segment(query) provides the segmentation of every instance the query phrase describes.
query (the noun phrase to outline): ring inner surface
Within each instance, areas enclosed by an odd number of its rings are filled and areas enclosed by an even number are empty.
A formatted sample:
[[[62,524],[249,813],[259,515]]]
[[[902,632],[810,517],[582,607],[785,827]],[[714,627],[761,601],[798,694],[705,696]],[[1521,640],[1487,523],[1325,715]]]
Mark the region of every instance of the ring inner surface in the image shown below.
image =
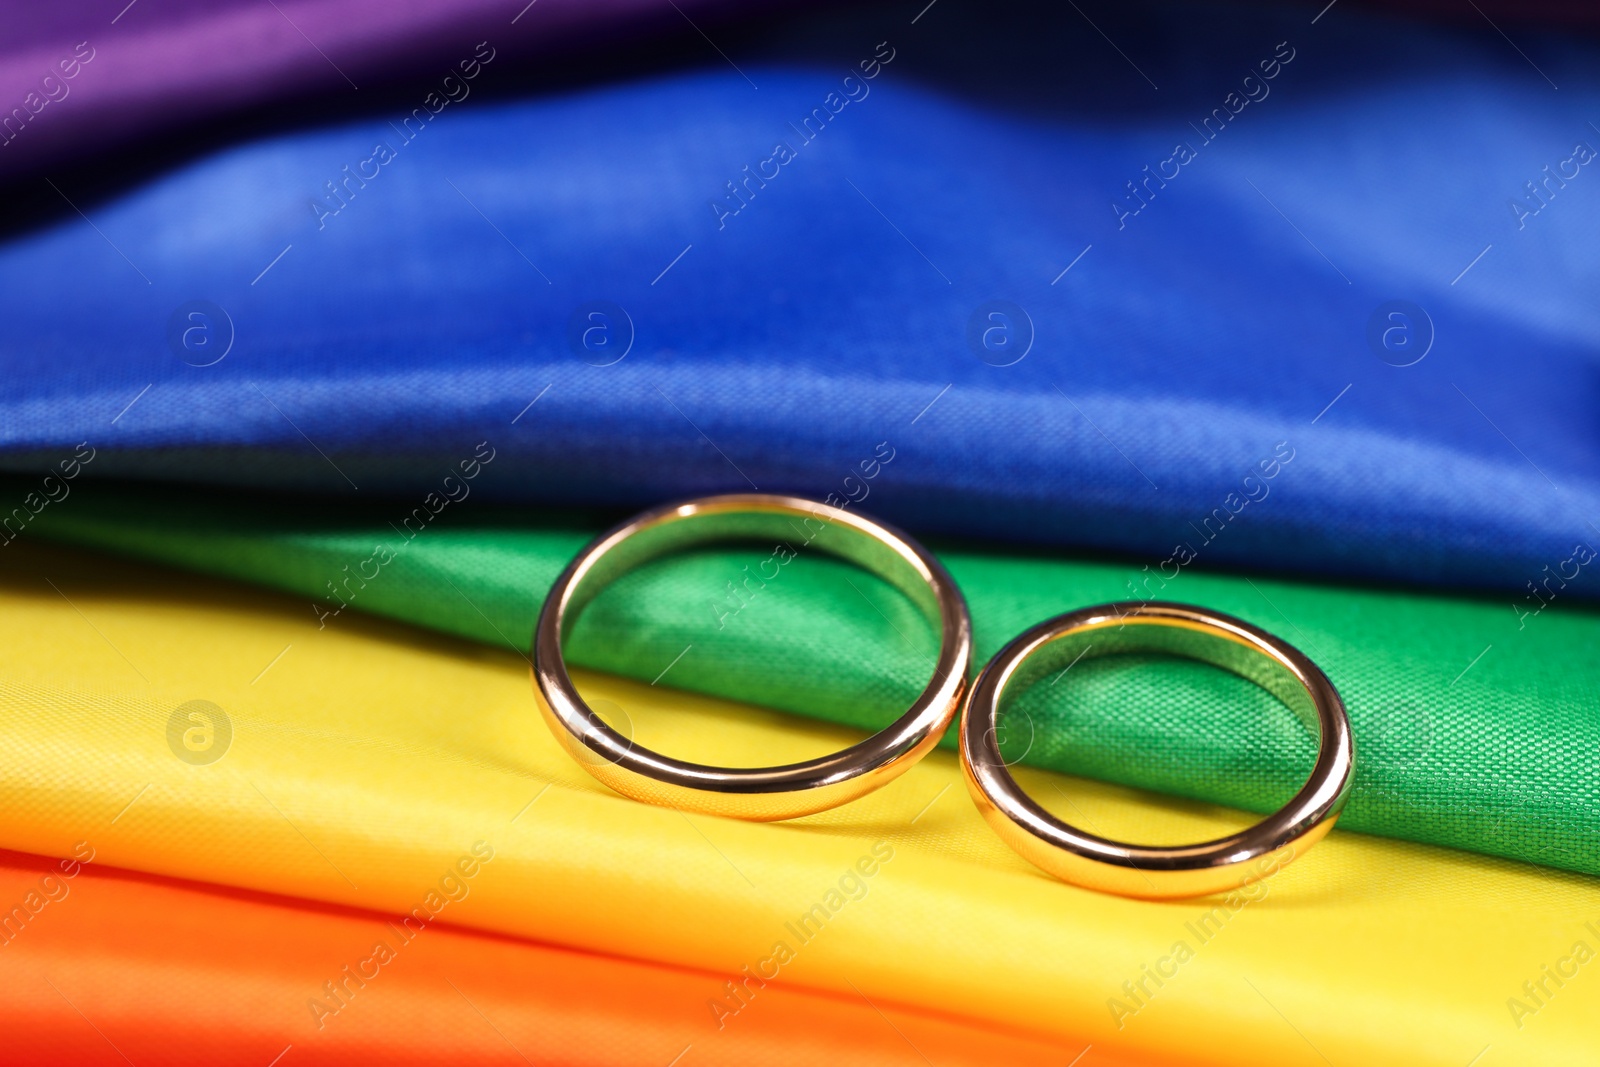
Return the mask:
[[[1174,619],[1135,616],[1115,619],[1098,627],[1087,627],[1050,638],[1015,665],[1001,685],[996,716],[997,724],[1039,680],[1059,674],[1077,660],[1132,653],[1164,653],[1213,665],[1252,682],[1289,708],[1313,736],[1320,736],[1320,723],[1313,698],[1296,672],[1267,649],[1245,641],[1226,630]]]
[[[719,543],[756,543],[785,546],[799,556],[814,550],[850,562],[888,581],[914,604],[943,642],[946,636],[939,599],[924,570],[894,546],[836,517],[829,522],[809,512],[782,510],[762,511],[707,508],[683,517],[672,516],[641,528],[597,557],[569,591],[562,618],[561,639],[565,644],[580,613],[603,589],[626,574],[654,560],[690,548]]]

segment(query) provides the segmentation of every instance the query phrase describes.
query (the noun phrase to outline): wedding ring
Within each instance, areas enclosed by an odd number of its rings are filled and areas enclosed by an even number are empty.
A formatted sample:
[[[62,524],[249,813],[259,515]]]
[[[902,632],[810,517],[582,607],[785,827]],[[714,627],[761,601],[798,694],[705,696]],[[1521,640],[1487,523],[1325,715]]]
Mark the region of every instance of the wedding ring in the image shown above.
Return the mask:
[[[1133,601],[1087,608],[1049,619],[1018,636],[990,660],[972,686],[960,728],[961,761],[969,790],[988,823],[1011,848],[1046,872],[1074,885],[1129,897],[1159,899],[1193,897],[1240,888],[1269,875],[1320,840],[1333,827],[1350,791],[1354,761],[1353,739],[1342,700],[1323,672],[1293,646],[1235,617],[1174,603]],[[1146,651],[1164,652],[1213,664],[1253,682],[1290,707],[1320,737],[1317,756],[1309,780],[1283,808],[1255,825],[1226,837],[1185,846],[1153,847],[1116,842],[1083,831],[1051,815],[1021,791],[1000,752],[996,733],[1003,699],[1049,673],[1063,671],[1080,657]]]
[[[937,744],[959,709],[972,656],[971,626],[965,599],[941,564],[907,535],[847,510],[797,497],[763,494],[712,496],[644,512],[602,535],[580,553],[557,580],[545,602],[533,634],[532,685],[543,716],[560,743],[591,774],[617,792],[641,801],[685,810],[762,821],[795,818],[836,807],[883,786],[914,764]],[[599,591],[627,572],[664,555],[704,543],[754,540],[796,554],[814,550],[849,561],[890,582],[916,604],[941,637],[933,676],[909,709],[882,731],[839,752],[794,764],[763,768],[727,768],[685,762],[645,749],[608,725],[581,699],[569,676],[561,647],[576,618]]]

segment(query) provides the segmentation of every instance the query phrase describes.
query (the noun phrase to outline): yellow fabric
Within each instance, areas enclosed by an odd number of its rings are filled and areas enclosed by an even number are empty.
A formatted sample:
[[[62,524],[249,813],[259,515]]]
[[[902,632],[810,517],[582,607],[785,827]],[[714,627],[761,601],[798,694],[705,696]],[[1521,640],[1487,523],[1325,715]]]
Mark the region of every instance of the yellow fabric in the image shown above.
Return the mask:
[[[1600,1016],[1600,965],[1573,947],[1600,949],[1600,886],[1590,879],[1459,853],[1337,832],[1269,883],[1265,897],[1232,910],[1221,899],[1156,904],[1107,897],[1055,883],[1009,852],[979,820],[948,753],[936,753],[886,789],[845,808],[788,824],[746,824],[645,806],[608,793],[559,751],[535,713],[526,664],[512,655],[354,616],[320,632],[302,601],[17,542],[0,558],[1,847],[65,856],[87,841],[99,863],[407,913],[443,886],[466,897],[439,907],[437,919],[616,954],[739,973],[779,966],[776,982],[975,1016],[1093,1046],[1084,1063],[1148,1060],[1208,1064],[1468,1064],[1562,1064],[1593,1064]],[[624,707],[640,743],[693,758],[747,765],[793,760],[848,743],[850,732],[755,709],[589,676],[585,692]],[[1043,773],[1019,776],[1044,805],[1101,833],[1168,842],[1240,825],[1245,816]],[[214,702],[233,725],[227,754],[208,765],[177,757],[167,729],[174,709],[194,699]],[[707,988],[707,1039],[760,1007],[760,987],[737,1013],[723,988]],[[812,905],[844,902],[805,943],[790,929]],[[494,855],[463,881],[444,877],[480,840]],[[1135,1001],[1122,986],[1142,980],[1153,995]],[[1158,989],[1145,966],[1171,974]],[[774,965],[776,941],[794,954]]]

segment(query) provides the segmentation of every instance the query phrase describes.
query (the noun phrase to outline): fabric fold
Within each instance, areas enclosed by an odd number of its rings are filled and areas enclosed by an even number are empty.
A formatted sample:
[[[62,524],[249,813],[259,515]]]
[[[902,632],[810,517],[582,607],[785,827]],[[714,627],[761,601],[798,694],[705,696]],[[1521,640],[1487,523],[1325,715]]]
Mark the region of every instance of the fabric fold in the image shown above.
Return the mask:
[[[508,57],[500,66],[546,63],[563,51],[617,46],[649,32],[668,34],[678,29],[650,5],[624,0],[583,4],[554,0],[512,11],[487,0],[470,0],[442,9],[423,3],[375,3],[370,0],[304,0],[262,5],[232,0],[203,3],[172,3],[108,11],[70,3],[17,10],[0,53],[0,177],[18,180],[118,149],[143,147],[186,127],[211,138],[264,104],[311,109],[326,101],[349,102],[365,87],[367,97],[410,83],[442,109],[473,94],[483,55]],[[684,6],[701,17],[718,18],[726,5],[690,2]]]
[[[1343,821],[1350,828],[1600,875],[1599,767],[1591,757],[1600,747],[1593,648],[1600,646],[1600,615],[1560,602],[1534,613],[1495,599],[1441,596],[1184,569],[1175,576],[1125,561],[997,552],[991,545],[937,545],[973,609],[979,664],[1021,630],[1066,610],[1119,599],[1163,599],[1197,603],[1251,620],[1300,647],[1327,671],[1348,705],[1359,751],[1356,784]],[[297,609],[318,629],[337,629],[366,611],[526,655],[535,615],[557,573],[607,521],[600,516],[495,508],[470,495],[479,479],[463,479],[461,500],[415,507],[334,508],[290,497],[275,502],[86,484],[40,513],[27,532],[274,587],[301,597]],[[805,549],[797,537],[795,561],[777,567],[768,544],[707,549],[631,576],[590,606],[573,636],[572,661],[612,673],[875,730],[893,719],[925,682],[935,655],[933,638],[915,609],[886,582]],[[1259,689],[1221,672],[1159,656],[1084,661],[1063,684],[1023,697],[1008,757],[1051,769],[1268,813],[1293,794],[1312,765],[1315,742],[1289,713]]]
[[[1250,7],[1220,21],[1205,4],[1127,5],[1096,23],[1138,46],[1120,55],[1071,8],[932,9],[913,25],[896,9],[869,7],[746,31],[729,57],[537,97],[424,107],[232,144],[5,243],[0,252],[8,373],[0,386],[0,464],[14,471],[52,469],[84,443],[98,451],[88,474],[421,500],[484,443],[500,458],[480,493],[518,502],[643,507],[674,496],[748,488],[860,499],[890,521],[928,532],[1132,552],[1156,569],[1208,563],[1502,590],[1532,611],[1575,550],[1600,547],[1600,450],[1588,397],[1600,344],[1595,199],[1584,192],[1600,98],[1594,42],[1529,31],[1518,43],[1538,71],[1513,61],[1504,38],[1340,6],[1312,24],[1299,10]],[[1560,599],[1596,598],[1600,587],[1586,571],[1561,580]],[[74,294],[71,329],[61,323],[61,293]]]
[[[925,1064],[924,1047],[948,1064],[1057,1063],[1079,1050],[952,1018],[787,986],[751,987],[749,1009],[733,1027],[710,1011],[728,976],[583,953],[437,924],[413,931],[393,916],[106,869],[87,843],[62,860],[0,853],[0,900],[25,909],[6,913],[0,950],[7,977],[0,1015],[9,1032],[3,1059],[9,1065],[134,1063],[149,1067],[225,1064],[434,1064],[450,1061],[607,1067],[673,1060],[710,1064]]]
[[[937,752],[891,785],[848,807],[790,824],[752,825],[641,805],[610,794],[560,752],[533,710],[526,664],[512,655],[352,615],[325,629],[281,596],[16,543],[3,560],[0,801],[13,816],[0,827],[0,846],[62,857],[86,841],[101,863],[459,925],[733,976],[755,968],[770,981],[922,1009],[957,1006],[970,1017],[1092,1044],[1097,1055],[1263,1064],[1357,1062],[1458,1067],[1486,1047],[1548,1065],[1589,1062],[1596,991],[1576,980],[1533,1003],[1525,989],[1591,939],[1600,899],[1592,879],[1338,831],[1252,894],[1157,905],[1096,895],[1048,879],[1005,849],[964,799],[953,758]],[[784,762],[843,745],[859,733],[591,675],[579,681],[591,698],[617,706],[639,743],[699,760],[745,765]],[[1104,833],[1152,841],[1191,839],[1242,823],[1242,815],[1027,770],[1021,778],[1041,802]]]

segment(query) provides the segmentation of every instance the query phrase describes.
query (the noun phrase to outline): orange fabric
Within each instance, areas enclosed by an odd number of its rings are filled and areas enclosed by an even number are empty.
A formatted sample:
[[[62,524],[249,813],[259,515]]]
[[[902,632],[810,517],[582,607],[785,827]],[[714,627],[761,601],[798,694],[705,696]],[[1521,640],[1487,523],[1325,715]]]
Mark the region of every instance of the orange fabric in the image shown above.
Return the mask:
[[[0,1062],[7,1065],[220,1065],[299,1067],[313,1064],[650,1065],[783,1064],[873,1065],[1065,1064],[1082,1049],[860,998],[848,999],[782,986],[754,987],[746,1009],[717,1026],[707,1001],[725,993],[727,976],[605,957],[437,925],[418,931],[403,945],[392,920],[371,912],[308,903],[17,853],[0,852],[0,907],[7,909],[0,954]],[[394,957],[359,987],[341,972],[371,958],[377,941],[391,945]],[[323,985],[345,981],[344,1005],[336,1006]],[[308,1005],[314,998],[338,1010],[315,1014]]]

